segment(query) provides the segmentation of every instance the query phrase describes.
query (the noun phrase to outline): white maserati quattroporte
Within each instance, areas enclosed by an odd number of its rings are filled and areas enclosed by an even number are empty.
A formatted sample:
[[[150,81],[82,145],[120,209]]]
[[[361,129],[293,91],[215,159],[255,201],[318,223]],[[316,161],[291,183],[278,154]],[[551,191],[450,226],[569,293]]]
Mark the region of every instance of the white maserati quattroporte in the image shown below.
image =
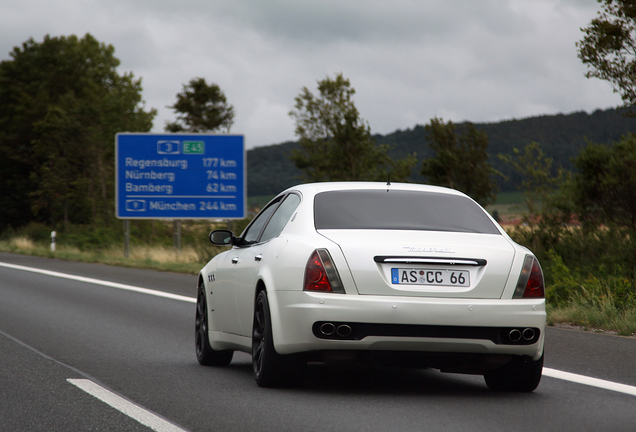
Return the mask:
[[[251,353],[255,380],[260,387],[276,386],[301,378],[307,362],[342,360],[384,365],[441,369],[441,371],[484,375],[488,388],[507,391],[533,391],[541,380],[546,317],[543,274],[538,261],[529,250],[515,243],[484,209],[466,195],[451,189],[412,184],[350,182],[305,184],[287,189],[266,205],[239,237],[224,229],[210,232],[211,243],[232,247],[214,257],[199,273],[196,315],[196,356],[200,364],[222,366],[231,363],[234,349]]]

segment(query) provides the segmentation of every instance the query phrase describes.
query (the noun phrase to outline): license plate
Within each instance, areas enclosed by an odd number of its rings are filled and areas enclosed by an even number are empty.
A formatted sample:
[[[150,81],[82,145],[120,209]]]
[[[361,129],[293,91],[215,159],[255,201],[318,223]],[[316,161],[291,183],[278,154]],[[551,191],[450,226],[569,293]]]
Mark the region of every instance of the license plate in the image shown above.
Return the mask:
[[[470,286],[470,275],[469,271],[463,270],[437,269],[394,268],[391,269],[392,284],[417,285],[457,286],[466,287]]]

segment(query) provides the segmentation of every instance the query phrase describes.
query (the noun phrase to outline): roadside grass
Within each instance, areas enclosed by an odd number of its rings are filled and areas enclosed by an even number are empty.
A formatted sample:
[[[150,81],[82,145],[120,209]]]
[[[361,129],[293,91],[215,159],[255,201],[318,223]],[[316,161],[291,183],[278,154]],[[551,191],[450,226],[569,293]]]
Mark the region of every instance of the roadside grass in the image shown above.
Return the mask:
[[[567,305],[551,306],[548,302],[548,325],[567,324],[579,327],[585,330],[597,331],[601,330],[613,332],[622,336],[636,336],[636,307],[621,307],[616,304],[613,295],[599,295],[583,290],[575,295]]]
[[[195,274],[206,264],[207,259],[200,259],[201,252],[193,247],[185,247],[178,251],[172,247],[143,245],[139,246],[131,246],[128,259],[124,255],[123,245],[112,245],[102,249],[82,251],[78,247],[58,245],[55,252],[51,251],[50,245],[38,244],[29,239],[22,237],[17,237],[0,241],[0,251],[35,256],[90,263],[97,263],[134,268],[151,269],[162,271]],[[209,246],[209,259],[222,249]]]
[[[619,335],[624,336],[636,336],[636,311],[620,311],[608,305],[601,305],[594,307],[573,304],[567,307],[553,308],[548,308],[548,325],[553,326],[560,324],[568,324],[582,329],[588,331],[605,331],[614,332]]]

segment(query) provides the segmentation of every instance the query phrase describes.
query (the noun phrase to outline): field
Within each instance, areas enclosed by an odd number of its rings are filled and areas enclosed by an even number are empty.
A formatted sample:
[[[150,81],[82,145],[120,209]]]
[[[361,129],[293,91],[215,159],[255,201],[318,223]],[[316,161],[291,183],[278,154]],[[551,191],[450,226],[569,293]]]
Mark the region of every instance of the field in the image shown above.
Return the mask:
[[[527,210],[522,192],[504,192],[497,195],[497,199],[496,203],[486,207],[486,210],[498,220],[502,226],[513,225],[522,218],[521,217]]]

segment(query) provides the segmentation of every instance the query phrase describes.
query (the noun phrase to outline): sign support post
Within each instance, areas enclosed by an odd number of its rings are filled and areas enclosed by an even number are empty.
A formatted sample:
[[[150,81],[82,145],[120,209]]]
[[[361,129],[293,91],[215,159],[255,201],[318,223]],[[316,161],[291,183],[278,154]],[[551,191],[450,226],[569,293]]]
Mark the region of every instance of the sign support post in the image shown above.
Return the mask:
[[[173,223],[173,234],[174,248],[178,253],[181,249],[181,221],[179,220],[174,220]]]
[[[127,258],[129,257],[130,243],[130,221],[126,219],[125,221],[124,219],[124,257]]]

